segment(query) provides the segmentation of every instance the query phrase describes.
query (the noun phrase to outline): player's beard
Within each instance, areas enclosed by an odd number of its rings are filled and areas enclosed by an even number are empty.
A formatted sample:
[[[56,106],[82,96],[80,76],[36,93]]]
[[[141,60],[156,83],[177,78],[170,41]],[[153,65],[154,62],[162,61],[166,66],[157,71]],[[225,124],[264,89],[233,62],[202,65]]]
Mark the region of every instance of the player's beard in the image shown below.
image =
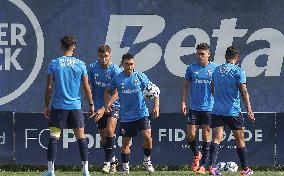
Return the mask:
[[[105,59],[99,60],[99,63],[102,65],[100,66],[104,66],[104,67],[109,65],[110,61],[108,61],[104,58]]]
[[[198,59],[198,64],[202,66],[206,66],[207,64],[208,63],[209,63],[209,58],[207,63],[207,60],[205,59]]]
[[[103,59],[99,59],[99,63],[103,65],[104,65],[104,64],[106,60],[104,57]]]
[[[199,59],[198,61],[199,65],[203,66],[205,63],[206,62],[202,59]]]
[[[134,69],[126,69],[124,70],[127,75],[131,75],[134,71]]]

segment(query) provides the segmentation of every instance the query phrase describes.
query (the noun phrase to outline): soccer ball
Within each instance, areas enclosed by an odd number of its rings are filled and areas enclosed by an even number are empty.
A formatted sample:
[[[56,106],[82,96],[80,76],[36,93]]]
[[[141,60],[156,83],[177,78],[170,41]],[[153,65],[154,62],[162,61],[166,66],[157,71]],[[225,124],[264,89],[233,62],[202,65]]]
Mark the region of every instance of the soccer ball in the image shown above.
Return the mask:
[[[217,165],[217,167],[219,171],[223,171],[226,165],[226,163],[224,162],[219,162]]]
[[[238,165],[234,162],[227,162],[224,168],[224,171],[235,172],[239,171],[238,170]]]
[[[147,99],[154,100],[155,100],[158,96],[159,98],[160,90],[155,84],[151,83],[149,84],[145,87],[145,88],[143,92],[145,98]]]

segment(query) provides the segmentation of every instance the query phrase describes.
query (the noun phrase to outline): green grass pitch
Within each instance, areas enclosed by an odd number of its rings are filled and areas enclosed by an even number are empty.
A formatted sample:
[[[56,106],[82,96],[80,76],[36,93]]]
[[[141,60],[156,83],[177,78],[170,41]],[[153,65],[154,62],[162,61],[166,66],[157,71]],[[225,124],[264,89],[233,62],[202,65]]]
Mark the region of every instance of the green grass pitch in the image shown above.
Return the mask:
[[[130,175],[133,176],[147,176],[151,175],[160,176],[182,176],[199,175],[194,173],[190,171],[158,171],[153,174],[148,174],[147,172],[143,171],[130,171]],[[41,172],[2,172],[4,171],[0,172],[0,176],[40,176],[41,174]],[[284,176],[284,171],[256,171],[254,175],[259,176]],[[82,175],[81,172],[62,172],[58,171],[54,174],[56,174],[56,176],[78,176]],[[239,172],[232,173],[226,172],[222,172],[224,176],[228,175],[229,176],[239,176]],[[91,175],[105,175],[105,176],[109,174],[105,174],[98,172],[91,172]],[[122,175],[122,174],[118,172],[114,175]]]

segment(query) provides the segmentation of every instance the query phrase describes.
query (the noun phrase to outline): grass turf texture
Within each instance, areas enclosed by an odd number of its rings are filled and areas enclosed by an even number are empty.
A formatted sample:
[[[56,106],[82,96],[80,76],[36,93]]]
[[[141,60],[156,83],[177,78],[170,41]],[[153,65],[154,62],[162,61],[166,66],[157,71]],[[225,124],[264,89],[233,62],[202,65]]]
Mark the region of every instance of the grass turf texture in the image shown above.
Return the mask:
[[[148,174],[147,172],[143,171],[130,171],[130,175],[133,176],[146,176],[153,175],[157,176],[161,175],[166,176],[172,175],[170,176],[183,176],[188,175],[186,176],[192,175],[196,175],[192,172],[188,171],[158,171],[153,174]],[[41,175],[41,172],[0,172],[0,176],[37,176]],[[266,176],[270,175],[275,176],[284,176],[284,171],[256,171],[254,175],[259,176]],[[54,174],[56,174],[56,176],[79,176],[83,174],[80,172],[72,172],[74,171],[68,172],[64,172],[58,171]],[[221,172],[225,175],[232,176],[239,176],[239,172],[232,173],[226,172]],[[108,175],[98,172],[91,172],[91,175]],[[114,175],[123,175],[118,172],[118,173]]]
[[[148,174],[142,166],[130,166],[130,175],[133,176],[153,175],[157,176],[161,175],[166,176],[171,175],[169,176],[197,175],[190,171],[190,166],[161,166],[157,165],[153,167],[155,167],[156,171],[154,174]],[[2,164],[0,167],[0,176],[39,176],[48,167],[44,166],[36,166],[26,165]],[[276,166],[274,167],[252,167],[256,176],[284,176],[284,166]],[[55,166],[56,170],[56,176],[78,176],[82,175],[81,171],[81,167],[77,166]],[[96,166],[90,166],[90,171],[91,175],[107,175],[100,172],[100,167]],[[221,172],[225,175],[232,176],[239,176],[239,171],[234,173],[226,172]],[[123,175],[119,171],[116,175]]]

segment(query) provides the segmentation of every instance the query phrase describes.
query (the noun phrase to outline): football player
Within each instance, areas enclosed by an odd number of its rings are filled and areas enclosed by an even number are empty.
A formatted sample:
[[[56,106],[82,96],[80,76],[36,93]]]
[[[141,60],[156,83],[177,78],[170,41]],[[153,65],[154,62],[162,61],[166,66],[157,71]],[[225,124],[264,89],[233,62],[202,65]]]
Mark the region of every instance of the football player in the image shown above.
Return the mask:
[[[213,87],[212,92],[214,96],[214,105],[212,111],[211,128],[212,126],[213,134],[212,141],[210,149],[210,171],[211,175],[220,175],[215,167],[216,162],[220,144],[222,140],[223,134],[223,129],[226,124],[233,132],[235,138],[238,156],[240,160],[242,170],[240,175],[245,176],[252,175],[253,171],[248,167],[247,162],[247,150],[245,145],[244,136],[244,119],[241,113],[240,94],[242,98],[247,111],[247,119],[254,121],[255,119],[254,114],[251,107],[249,98],[249,94],[246,85],[246,77],[245,72],[241,68],[236,65],[239,59],[239,50],[235,47],[232,46],[227,48],[225,56],[226,62],[216,68],[213,74],[213,78],[212,85]]]
[[[187,140],[190,147],[194,155],[191,167],[194,172],[198,172],[201,174],[205,174],[205,168],[209,158],[210,138],[211,111],[213,106],[214,99],[211,93],[211,88],[212,74],[217,66],[217,65],[209,60],[210,54],[210,46],[206,43],[201,43],[196,46],[197,53],[196,51],[197,57],[196,62],[188,66],[185,75],[185,79],[183,83],[182,91],[181,112],[188,117],[187,126]],[[196,133],[198,128],[202,128],[202,153],[198,149],[196,139]]]
[[[118,161],[114,155],[113,152],[115,141],[115,132],[117,121],[119,117],[119,101],[115,101],[111,106],[112,110],[108,111],[105,107],[105,103],[110,95],[105,95],[105,89],[111,81],[114,76],[121,72],[121,69],[115,64],[111,62],[111,48],[107,45],[100,45],[97,50],[98,56],[98,60],[90,64],[88,71],[89,79],[92,87],[92,91],[95,111],[94,119],[95,119],[100,134],[102,147],[105,153],[105,159],[103,167],[101,172],[108,173],[116,173],[116,166]]]
[[[136,136],[138,131],[141,131],[144,139],[143,148],[144,155],[144,159],[143,164],[147,171],[153,173],[155,168],[152,165],[150,157],[152,148],[152,144],[151,127],[149,117],[148,119],[149,114],[143,94],[143,91],[147,85],[152,83],[150,81],[144,73],[136,71],[134,71],[134,56],[128,53],[123,55],[121,63],[124,69],[123,71],[114,77],[109,87],[109,91],[117,90],[119,98],[120,104],[120,132],[122,136],[121,158],[123,163],[123,174],[129,174],[129,165],[130,151],[131,139]],[[154,101],[154,107],[152,111],[153,117],[156,118],[159,116],[159,96]],[[111,106],[109,102],[107,106]]]
[[[79,147],[83,168],[83,176],[89,176],[88,165],[88,149],[86,137],[84,131],[84,117],[81,108],[80,91],[81,83],[86,97],[89,104],[89,110],[90,116],[94,116],[94,106],[90,88],[88,82],[88,77],[85,63],[73,56],[76,42],[73,36],[68,35],[61,38],[61,47],[63,52],[63,56],[52,60],[48,66],[47,84],[45,96],[44,114],[47,119],[49,119],[50,136],[49,140],[47,153],[48,167],[48,171],[43,174],[46,176],[54,176],[54,163],[57,150],[57,143],[60,137],[61,129],[66,127],[73,129]],[[50,109],[50,103],[53,86],[55,91],[52,103],[51,110]]]

